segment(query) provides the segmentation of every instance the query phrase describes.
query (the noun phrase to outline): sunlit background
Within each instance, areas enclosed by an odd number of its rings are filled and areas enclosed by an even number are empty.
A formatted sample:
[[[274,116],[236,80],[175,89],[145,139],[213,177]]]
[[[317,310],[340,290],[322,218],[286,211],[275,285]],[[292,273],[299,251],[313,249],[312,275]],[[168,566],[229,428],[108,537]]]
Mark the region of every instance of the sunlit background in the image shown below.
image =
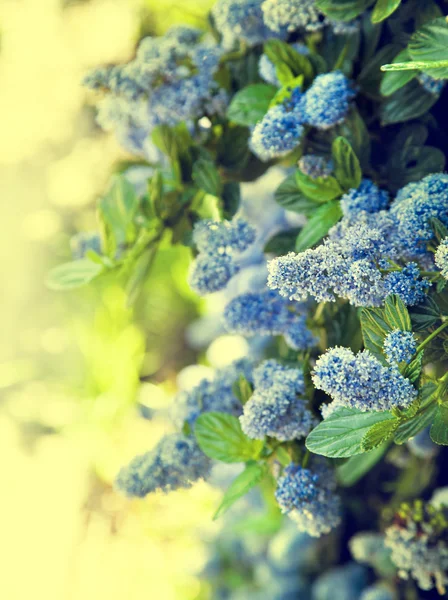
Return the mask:
[[[162,32],[175,22],[201,23],[211,0],[181,1],[157,0],[2,0],[0,7],[0,115],[0,187],[2,194],[1,279],[3,283],[2,340],[0,347],[0,422],[1,472],[0,521],[2,566],[0,597],[5,599],[86,600],[150,598],[167,600],[207,598],[207,590],[196,576],[205,557],[202,543],[218,526],[205,516],[212,514],[221,493],[204,483],[186,491],[132,502],[115,495],[111,485],[118,468],[135,454],[150,449],[169,428],[168,409],[176,383],[174,374],[197,358],[184,343],[184,328],[202,310],[184,282],[189,256],[186,250],[168,249],[161,252],[134,315],[126,305],[124,294],[113,282],[79,292],[59,294],[46,290],[43,280],[48,269],[70,255],[69,240],[74,233],[94,227],[96,197],[103,191],[116,164],[128,158],[113,139],[95,126],[94,111],[80,82],[87,69],[98,64],[129,59],[141,34]],[[208,361],[220,361],[221,348],[212,349]],[[160,409],[165,418],[148,419],[154,409]],[[184,372],[184,386],[196,374]]]

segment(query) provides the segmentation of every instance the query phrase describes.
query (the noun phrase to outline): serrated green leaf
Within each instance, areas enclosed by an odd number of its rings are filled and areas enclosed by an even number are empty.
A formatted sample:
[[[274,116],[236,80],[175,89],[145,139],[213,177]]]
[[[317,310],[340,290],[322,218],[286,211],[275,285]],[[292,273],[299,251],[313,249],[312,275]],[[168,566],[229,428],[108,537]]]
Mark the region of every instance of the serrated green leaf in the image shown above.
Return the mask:
[[[222,183],[220,175],[214,162],[200,157],[193,165],[192,177],[197,186],[207,193],[217,197],[221,196],[222,190]]]
[[[318,205],[316,201],[310,199],[305,196],[299,187],[297,181],[296,174],[294,173],[286,178],[280,185],[275,192],[274,197],[276,202],[286,210],[295,212],[306,215],[315,210]]]
[[[448,405],[444,404],[439,404],[435,413],[434,421],[431,427],[430,432],[430,436],[433,442],[440,445],[448,445]]]
[[[87,259],[78,260],[62,264],[52,269],[48,274],[46,278],[46,284],[49,289],[60,291],[64,290],[73,289],[88,284],[102,273],[104,269],[103,265]]]
[[[401,4],[401,0],[377,0],[377,1],[373,10],[371,18],[373,23],[378,23],[382,21],[391,15]]]
[[[345,408],[338,408],[326,419],[319,424],[308,436],[306,440],[306,446],[311,452],[332,458],[343,458],[363,453],[362,442],[364,436],[371,427],[377,423],[391,419],[392,415],[389,411],[381,412],[361,412],[355,409]]]
[[[437,96],[428,92],[414,79],[396,92],[387,98],[380,108],[381,121],[383,125],[388,125],[407,121],[419,117],[428,112],[431,108],[438,100]]]
[[[337,180],[331,176],[313,178],[297,170],[295,176],[299,188],[305,196],[317,202],[323,203],[339,197],[343,194],[343,191]]]
[[[395,443],[400,444],[406,442],[409,438],[413,437],[420,431],[430,425],[433,421],[437,406],[431,399],[437,388],[437,385],[432,382],[430,382],[423,385],[419,392],[419,400],[421,405],[416,414],[411,418],[401,423],[397,429],[394,439]]]
[[[398,329],[402,331],[412,331],[412,326],[408,310],[406,306],[398,295],[388,295],[385,301],[384,310],[385,322],[393,329]]]
[[[418,72],[414,70],[397,70],[387,69],[383,76],[380,86],[380,91],[383,96],[390,96],[405,85],[410,81],[417,76]],[[392,64],[406,62],[409,58],[409,54],[407,48],[398,53],[394,59]],[[384,70],[383,66],[391,66],[389,65],[383,65],[382,70]]]
[[[347,191],[353,188],[358,188],[362,179],[362,172],[359,161],[349,142],[343,137],[338,137],[333,141],[332,148],[332,155],[334,167],[334,173],[337,180],[343,189]]]
[[[438,219],[434,217],[433,217],[429,220],[434,233],[436,239],[439,243],[447,237],[448,237],[448,228]]]
[[[200,415],[195,422],[195,435],[201,449],[208,457],[228,463],[239,462],[244,462],[258,458],[262,449],[264,444],[262,440],[253,440],[247,437],[242,430],[238,418],[226,413],[214,412],[207,412]]]
[[[402,374],[405,378],[409,379],[412,384],[416,384],[418,382],[422,372],[422,364],[424,352],[422,351],[417,354],[417,355],[404,369]]]
[[[236,93],[233,98],[227,110],[227,116],[230,121],[237,124],[247,126],[253,126],[264,117],[269,108],[271,102],[277,92],[277,88],[274,86],[260,83],[247,86]]]
[[[411,36],[408,47],[410,57],[415,61],[439,61],[448,59],[448,24],[444,16],[426,23],[415,32]],[[433,77],[438,78],[444,78],[448,77],[448,67],[430,70],[429,74]]]
[[[340,484],[345,487],[349,487],[355,484],[375,466],[381,459],[387,450],[388,444],[385,443],[368,452],[350,457],[345,463],[336,469],[337,477]]]
[[[221,516],[240,498],[245,495],[260,482],[266,473],[266,466],[256,463],[251,463],[246,466],[245,470],[236,477],[227,489],[219,506],[213,517],[213,521],[217,519]]]
[[[367,431],[362,440],[361,445],[363,451],[368,452],[377,448],[390,439],[399,426],[400,422],[398,418],[393,418],[375,424]]]
[[[410,310],[410,314],[412,325],[414,331],[424,331],[435,325],[440,320],[441,312],[435,301],[429,296],[427,296],[424,301],[418,305],[411,308]]]
[[[383,345],[385,337],[390,333],[391,329],[384,319],[384,311],[380,309],[362,309],[360,319],[363,339],[365,348],[374,354],[382,364],[388,364],[383,353]]]
[[[339,201],[334,200],[316,209],[312,216],[302,229],[296,240],[296,251],[301,252],[315,245],[328,233],[329,229],[339,221],[342,216],[342,212]]]

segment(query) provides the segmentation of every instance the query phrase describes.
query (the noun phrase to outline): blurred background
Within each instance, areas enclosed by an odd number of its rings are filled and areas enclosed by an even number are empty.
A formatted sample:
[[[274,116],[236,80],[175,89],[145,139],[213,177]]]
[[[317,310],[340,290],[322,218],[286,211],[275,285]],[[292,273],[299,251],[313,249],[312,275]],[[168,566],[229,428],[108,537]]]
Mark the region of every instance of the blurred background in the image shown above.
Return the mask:
[[[195,361],[199,355],[185,344],[185,326],[200,315],[202,308],[185,283],[189,257],[187,249],[166,249],[160,253],[140,302],[132,310],[127,307],[123,292],[112,282],[81,291],[59,294],[47,290],[43,282],[48,269],[70,257],[70,237],[78,231],[95,227],[95,203],[117,165],[128,159],[112,136],[104,133],[95,125],[93,108],[80,82],[86,70],[99,64],[130,59],[141,35],[163,32],[174,23],[201,24],[212,0],[2,0],[0,4],[0,112],[1,116],[0,158],[2,282],[2,341],[0,347],[0,435],[2,488],[0,518],[2,566],[0,597],[10,600],[33,598],[49,600],[132,599],[141,597],[185,600],[210,597],[206,584],[196,577],[206,559],[203,544],[219,527],[203,515],[212,515],[221,493],[204,482],[187,491],[131,502],[115,494],[111,485],[118,468],[136,454],[150,449],[171,426],[164,417],[176,385],[175,373]],[[162,418],[150,419],[154,409],[161,409]],[[186,371],[183,380],[198,376]]]

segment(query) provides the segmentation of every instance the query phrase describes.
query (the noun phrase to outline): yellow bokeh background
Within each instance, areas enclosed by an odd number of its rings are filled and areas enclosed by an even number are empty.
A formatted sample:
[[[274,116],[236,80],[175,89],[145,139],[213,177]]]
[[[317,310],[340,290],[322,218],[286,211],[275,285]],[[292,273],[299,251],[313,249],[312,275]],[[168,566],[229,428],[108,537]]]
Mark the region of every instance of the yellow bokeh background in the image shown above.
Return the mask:
[[[96,199],[105,187],[115,164],[126,157],[112,136],[104,134],[94,125],[94,110],[80,81],[90,66],[129,59],[142,32],[162,32],[172,24],[182,22],[202,24],[210,1],[126,0],[0,0],[0,174],[2,234],[0,238],[2,295],[0,361],[0,427],[1,471],[0,520],[2,569],[0,598],[7,600],[130,600],[137,599],[189,600],[207,598],[207,590],[197,577],[205,556],[202,543],[219,527],[210,518],[220,493],[203,483],[190,490],[132,503],[114,493],[111,483],[118,468],[136,453],[148,450],[171,427],[168,418],[145,420],[137,415],[136,401],[153,408],[167,407],[174,392],[174,372],[164,367],[157,336],[146,329],[146,321],[127,307],[123,292],[112,282],[92,290],[59,295],[44,288],[47,269],[69,257],[69,236],[77,231],[94,228]],[[154,304],[140,314],[157,314],[168,297],[177,319],[187,321],[197,308],[185,284],[178,283],[189,257],[181,253],[173,259],[167,250],[159,267],[164,276],[154,287]],[[162,335],[176,345],[176,329],[168,329]],[[165,382],[151,382],[151,373],[164,372]],[[141,385],[139,379],[142,369],[150,378]],[[159,315],[169,325],[170,315]]]

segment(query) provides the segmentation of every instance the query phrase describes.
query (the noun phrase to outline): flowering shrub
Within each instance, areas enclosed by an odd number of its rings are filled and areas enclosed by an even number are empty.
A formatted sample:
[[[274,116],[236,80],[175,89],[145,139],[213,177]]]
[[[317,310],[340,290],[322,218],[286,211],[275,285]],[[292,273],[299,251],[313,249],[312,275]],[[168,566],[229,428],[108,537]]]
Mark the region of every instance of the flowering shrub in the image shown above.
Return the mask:
[[[98,100],[98,122],[135,156],[132,178],[129,169],[117,174],[98,206],[98,231],[78,234],[72,241],[73,261],[56,267],[47,278],[52,289],[71,289],[105,277],[117,277],[134,300],[160,246],[177,243],[191,248],[190,287],[197,295],[220,299],[222,328],[248,339],[247,356],[216,371],[176,397],[172,416],[177,432],[164,437],[154,449],[134,459],[117,474],[116,488],[131,498],[188,487],[200,479],[211,479],[221,463],[237,463],[242,467],[225,492],[215,517],[221,517],[237,500],[259,487],[266,502],[265,527],[273,535],[269,548],[256,553],[256,560],[275,562],[268,585],[254,575],[241,595],[223,595],[227,598],[397,599],[431,598],[444,593],[448,582],[448,497],[443,488],[447,483],[443,461],[448,440],[448,175],[443,173],[448,143],[443,79],[448,78],[448,26],[442,1],[326,0],[218,0],[209,16],[208,31],[176,26],[161,36],[141,39],[134,58],[126,64],[97,67],[83,80]],[[287,515],[297,551],[316,552],[314,561],[294,560],[274,544],[282,525],[281,514]],[[295,570],[295,583],[281,583],[289,569]],[[283,181],[270,190],[268,182],[280,174]]]

